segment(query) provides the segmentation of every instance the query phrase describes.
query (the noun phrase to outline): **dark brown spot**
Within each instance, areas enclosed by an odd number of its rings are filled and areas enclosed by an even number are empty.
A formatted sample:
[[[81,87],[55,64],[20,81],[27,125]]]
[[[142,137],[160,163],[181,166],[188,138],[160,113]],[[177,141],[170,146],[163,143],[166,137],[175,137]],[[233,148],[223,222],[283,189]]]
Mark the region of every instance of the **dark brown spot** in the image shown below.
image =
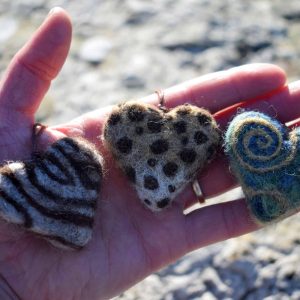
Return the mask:
[[[181,140],[181,144],[185,146],[186,145],[187,145],[189,140],[188,137],[183,137]]]
[[[151,148],[152,153],[157,154],[161,154],[167,151],[168,151],[168,143],[167,141],[163,139],[158,139],[160,140],[157,140],[150,145],[150,150]]]
[[[212,121],[212,119],[208,116],[204,114],[200,113],[199,113],[197,117],[198,121],[200,124],[201,125],[205,126],[209,125]]]
[[[181,134],[186,132],[186,122],[182,121],[177,121],[179,122],[174,123],[174,125],[173,125],[175,130],[177,134]]]
[[[190,164],[194,162],[196,158],[196,152],[192,149],[185,149],[181,151],[179,155],[180,155],[181,160],[186,163]]]
[[[178,115],[183,116],[184,116],[190,113],[191,109],[189,104],[185,104],[187,105],[184,105],[179,108],[178,107],[177,113]]]
[[[144,130],[142,127],[137,127],[136,126],[135,131],[137,135],[142,135]]]
[[[121,116],[120,114],[115,112],[116,113],[112,113],[109,118],[108,120],[108,124],[111,125],[115,125],[121,121]]]
[[[176,186],[170,185],[168,187],[169,192],[171,193],[175,192],[176,188],[174,187]]]
[[[122,153],[125,154],[129,154],[131,152],[132,146],[132,140],[131,140],[127,137],[125,136],[118,140],[117,145],[118,150]]]
[[[148,158],[147,164],[152,167],[154,167],[156,165],[157,161],[155,159],[151,158],[149,160]]]
[[[159,114],[161,113],[157,110],[153,108],[148,108],[148,111],[152,113],[151,114],[161,115]]]
[[[153,190],[157,189],[159,186],[158,182],[156,178],[150,175],[148,175],[144,177],[144,186],[146,189]]]
[[[167,177],[171,177],[175,175],[178,169],[178,165],[175,163],[173,162],[169,162],[163,166],[163,171],[164,173]]]
[[[126,167],[125,168],[125,172],[127,176],[131,182],[135,183],[136,179],[136,173],[134,168],[130,166]]]
[[[165,198],[163,199],[158,202],[157,201],[157,206],[158,208],[162,208],[166,207],[169,203],[170,202],[169,198]]]
[[[215,154],[216,151],[216,147],[213,145],[212,145],[208,147],[207,152],[207,159],[211,159]]]
[[[139,122],[143,120],[145,115],[143,107],[137,105],[133,105],[129,107],[128,112],[127,114],[130,121],[135,122]]]
[[[195,131],[194,138],[195,141],[198,145],[206,143],[208,141],[208,137],[201,131],[197,131],[196,133]]]
[[[151,206],[151,202],[147,199],[144,199],[144,202],[149,206]]]
[[[148,121],[147,126],[150,132],[153,133],[158,133],[160,132],[163,125],[163,120],[160,118],[153,118]]]

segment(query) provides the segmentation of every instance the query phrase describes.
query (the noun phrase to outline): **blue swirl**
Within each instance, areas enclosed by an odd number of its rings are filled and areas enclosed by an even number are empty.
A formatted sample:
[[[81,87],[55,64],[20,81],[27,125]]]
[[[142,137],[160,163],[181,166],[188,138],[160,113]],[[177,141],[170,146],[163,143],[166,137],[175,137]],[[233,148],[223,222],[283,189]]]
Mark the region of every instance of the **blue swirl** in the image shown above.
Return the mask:
[[[232,155],[236,157],[247,166],[262,171],[268,169],[276,168],[286,161],[290,154],[292,149],[290,140],[285,140],[287,133],[286,129],[278,122],[272,119],[267,116],[257,112],[245,112],[234,119],[231,123],[226,134],[226,139],[227,151],[232,152]],[[267,121],[270,126],[266,125],[264,121]],[[252,121],[248,121],[254,118],[256,119]]]

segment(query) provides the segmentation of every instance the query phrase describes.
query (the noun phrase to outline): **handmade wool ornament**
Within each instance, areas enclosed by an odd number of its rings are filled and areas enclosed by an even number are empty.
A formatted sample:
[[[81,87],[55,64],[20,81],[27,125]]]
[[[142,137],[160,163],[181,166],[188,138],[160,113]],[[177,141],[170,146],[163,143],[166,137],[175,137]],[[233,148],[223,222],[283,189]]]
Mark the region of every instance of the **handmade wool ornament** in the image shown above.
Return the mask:
[[[35,154],[32,160],[23,162],[19,161],[9,163],[0,168],[0,216],[8,222],[20,225],[26,229],[39,235],[58,247],[66,249],[80,249],[91,239],[96,207],[102,176],[102,158],[93,145],[86,141],[78,138],[74,139],[66,137],[57,141],[43,154]]]
[[[135,187],[140,198],[144,205],[153,211],[159,211],[168,206],[175,197],[196,175],[213,156],[220,141],[220,132],[214,119],[208,111],[191,105],[182,105],[170,110],[161,110],[152,105],[131,101],[118,105],[110,115],[105,126],[104,139],[122,168]]]
[[[263,224],[279,220],[284,218],[296,212],[300,205],[300,168],[300,159],[299,144],[300,128],[289,131],[287,127],[281,124],[277,120],[258,112],[244,112],[234,118],[230,124],[226,133],[225,140],[225,150],[229,156],[232,171],[242,186],[248,205],[254,218],[258,223]]]

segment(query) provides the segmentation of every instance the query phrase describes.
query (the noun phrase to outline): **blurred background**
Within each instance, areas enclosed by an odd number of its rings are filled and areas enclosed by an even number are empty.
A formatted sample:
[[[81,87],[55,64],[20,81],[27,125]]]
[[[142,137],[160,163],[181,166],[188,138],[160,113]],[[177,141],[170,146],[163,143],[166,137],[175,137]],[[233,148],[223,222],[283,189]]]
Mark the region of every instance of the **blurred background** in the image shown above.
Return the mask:
[[[29,39],[52,7],[61,6],[69,12],[73,20],[74,27],[73,40],[70,55],[61,73],[46,96],[38,112],[38,120],[47,124],[55,124],[67,121],[87,111],[128,99],[144,96],[160,88],[165,88],[191,78],[204,74],[251,62],[268,62],[277,64],[286,70],[290,82],[299,79],[300,55],[300,1],[262,0],[217,0],[86,0],[82,1],[44,0],[0,0],[0,71],[2,74],[10,60],[19,48]],[[296,299],[300,299],[300,216],[296,216],[261,231],[204,248],[189,254],[172,265],[149,277],[115,299],[167,299],[202,299],[206,300],[223,299]]]

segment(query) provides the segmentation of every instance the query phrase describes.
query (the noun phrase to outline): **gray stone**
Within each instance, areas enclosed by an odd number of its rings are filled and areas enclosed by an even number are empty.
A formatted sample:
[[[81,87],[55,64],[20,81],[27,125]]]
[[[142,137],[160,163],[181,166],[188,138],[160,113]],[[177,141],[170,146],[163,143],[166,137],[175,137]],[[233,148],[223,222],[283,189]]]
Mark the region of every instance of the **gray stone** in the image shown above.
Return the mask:
[[[147,3],[135,0],[134,0],[127,1],[128,16],[127,17],[126,23],[132,25],[138,25],[144,23],[149,22],[155,15],[157,11],[157,5],[153,5],[153,3]]]
[[[185,23],[180,26],[177,30],[168,30],[168,32],[163,35],[160,42],[161,46],[171,51],[179,50],[183,50],[194,53],[200,52],[208,48],[212,47],[221,46],[223,43],[223,38],[220,40],[215,40],[211,38],[209,33],[210,29],[209,30],[209,25],[204,22],[198,23],[196,27],[194,23],[190,22],[191,23]]]
[[[136,74],[132,74],[128,73],[130,74],[124,74],[122,80],[123,85],[128,88],[140,88],[144,87],[145,84],[143,79],[137,75]]]

